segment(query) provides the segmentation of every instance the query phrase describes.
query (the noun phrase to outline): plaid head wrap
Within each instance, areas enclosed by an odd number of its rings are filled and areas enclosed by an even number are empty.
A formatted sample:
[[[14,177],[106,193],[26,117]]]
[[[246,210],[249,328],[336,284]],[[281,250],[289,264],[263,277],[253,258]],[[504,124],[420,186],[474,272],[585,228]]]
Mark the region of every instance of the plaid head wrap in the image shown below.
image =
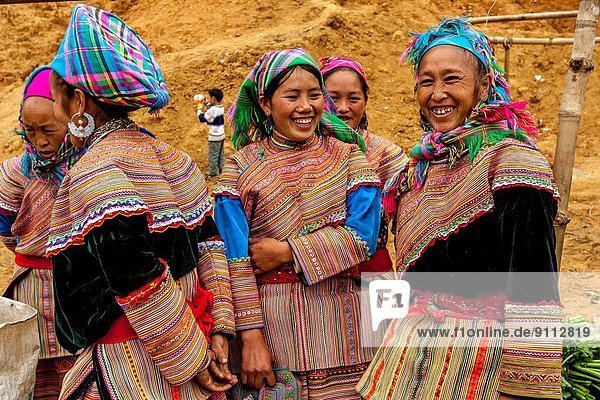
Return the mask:
[[[24,142],[25,148],[25,152],[22,158],[21,169],[24,175],[28,177],[32,173],[39,179],[51,181],[58,186],[61,182],[69,168],[84,154],[85,148],[75,148],[71,143],[65,126],[65,136],[56,154],[52,157],[48,159],[43,158],[37,151],[27,136],[22,121],[22,113],[25,100],[31,97],[40,97],[48,99],[52,101],[52,97],[50,91],[50,75],[51,69],[47,66],[42,66],[35,69],[29,76],[26,81],[19,111],[19,123],[20,129],[15,132],[21,136]]]
[[[502,68],[498,65],[493,48],[488,38],[484,34],[474,30],[464,18],[449,18],[442,20],[440,24],[432,27],[422,34],[410,34],[416,37],[401,56],[401,61],[407,59],[414,67],[416,82],[420,62],[428,50],[441,45],[449,45],[465,49],[474,55],[485,67],[491,78],[491,83],[486,101],[477,104],[464,124],[446,132],[437,132],[428,123],[424,123],[425,130],[420,140],[412,149],[410,153],[411,159],[406,168],[387,182],[383,192],[383,205],[386,212],[391,213],[395,211],[395,197],[398,190],[405,191],[423,186],[425,182],[430,161],[442,158],[455,159],[464,151],[468,150],[471,163],[483,147],[493,145],[507,138],[512,137],[535,146],[535,140],[538,136],[536,125],[526,108],[527,102],[511,102],[509,85],[504,77]]]
[[[151,111],[165,106],[169,100],[169,94],[160,69],[151,51],[141,37],[129,27],[118,17],[104,10],[85,5],[77,5],[74,9],[64,37],[56,56],[50,67],[68,83],[104,103],[134,108],[150,107]]]
[[[401,56],[400,61],[407,59],[413,65],[416,79],[420,62],[427,51],[437,46],[444,45],[449,45],[465,49],[474,55],[485,67],[487,71],[491,76],[491,85],[488,94],[488,104],[500,101],[511,102],[510,96],[509,85],[504,76],[504,72],[498,63],[491,43],[486,35],[473,29],[464,17],[442,19],[439,25],[431,27],[423,34],[411,33],[414,39]]]
[[[305,50],[298,48],[268,52],[260,58],[241,86],[236,100],[227,115],[233,130],[232,141],[235,149],[241,148],[255,141],[264,139],[268,134],[264,126],[267,117],[260,106],[259,99],[277,75],[288,68],[303,65],[313,66],[319,72],[318,64]],[[324,111],[321,118],[319,131],[332,135],[338,139],[348,143],[356,144],[365,152],[365,146],[362,137],[344,122],[331,113]],[[335,108],[331,99],[324,87],[322,76],[319,76],[319,83],[325,98],[326,109],[334,110]]]

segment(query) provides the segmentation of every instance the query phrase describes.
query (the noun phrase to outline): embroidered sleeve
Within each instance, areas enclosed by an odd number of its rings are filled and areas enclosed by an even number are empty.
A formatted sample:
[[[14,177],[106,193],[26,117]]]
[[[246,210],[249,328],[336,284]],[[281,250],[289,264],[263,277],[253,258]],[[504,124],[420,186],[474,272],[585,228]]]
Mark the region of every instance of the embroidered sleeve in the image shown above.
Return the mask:
[[[27,182],[27,179],[21,171],[22,156],[18,156],[7,160],[0,165],[0,214],[11,216],[16,216],[19,210]]]
[[[381,186],[381,182],[375,173],[375,170],[369,165],[365,156],[356,146],[353,146],[348,158],[348,169],[347,192],[351,191],[361,186]]]
[[[499,392],[522,397],[529,397],[537,399],[561,399],[561,391],[562,339],[541,339],[510,337],[503,342],[500,375]],[[512,332],[527,330],[533,332],[537,329],[560,332],[561,323],[560,308],[557,304],[508,304],[505,308],[505,328]]]
[[[222,238],[225,244],[225,251],[229,267],[229,273],[231,280],[231,289],[234,308],[236,330],[240,331],[259,328],[263,328],[262,312],[256,280],[249,255],[248,245],[249,241],[249,227],[240,200],[226,195],[217,195],[215,199],[215,220]]]
[[[549,192],[558,200],[559,195],[553,175],[552,171],[547,160],[539,151],[524,144],[513,140],[508,140],[499,144],[492,153],[494,158],[490,161],[491,187],[493,192],[503,189],[518,187],[529,187]]]
[[[166,264],[162,275],[126,296],[116,298],[118,302],[148,353],[165,378],[173,385],[178,385],[189,381],[200,371],[206,368],[210,360],[208,356],[208,343],[200,329],[192,312],[185,300],[184,296],[169,273]]]
[[[15,216],[11,216],[2,214],[0,214],[0,241],[6,244],[11,244],[16,243],[16,238],[12,232],[12,226],[15,220]]]
[[[133,216],[129,217],[117,216],[91,231],[86,239],[86,244],[95,256],[110,289],[148,353],[166,379],[173,385],[181,384],[191,379],[201,370],[207,366],[207,342],[181,290],[170,274],[168,266],[155,252],[148,232],[147,221],[144,216]]]
[[[409,160],[401,148],[395,144],[385,139],[382,145],[386,146],[383,153],[377,170],[377,174],[382,184],[385,184],[390,178],[403,169]]]
[[[225,254],[225,247],[222,240],[219,236],[215,236],[203,242],[199,243],[199,251],[200,257],[197,268],[202,287],[209,291],[213,294],[214,302],[211,312],[214,321],[214,325],[211,334],[220,333],[224,334],[231,338],[235,337],[235,328],[233,303],[231,289],[231,283],[227,261]]]
[[[240,198],[240,195],[237,184],[240,173],[240,168],[238,164],[231,156],[226,162],[222,173],[219,178],[217,185],[213,189],[213,196],[215,197],[225,195],[235,198]]]
[[[376,249],[380,220],[381,200],[379,188],[374,186],[363,186],[349,193],[346,202],[348,210],[348,218],[343,226],[327,226],[302,236],[288,239],[294,256],[294,261],[297,268],[301,269],[308,284],[314,284],[335,275],[352,267],[367,259]]]

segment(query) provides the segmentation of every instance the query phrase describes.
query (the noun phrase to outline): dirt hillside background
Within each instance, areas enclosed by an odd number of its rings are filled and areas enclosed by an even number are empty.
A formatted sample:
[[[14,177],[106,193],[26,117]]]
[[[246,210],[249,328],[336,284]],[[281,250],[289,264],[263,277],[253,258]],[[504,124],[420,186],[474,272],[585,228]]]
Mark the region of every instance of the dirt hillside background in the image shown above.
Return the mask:
[[[225,3],[191,0],[94,0],[89,3],[116,12],[148,42],[161,66],[172,95],[172,101],[158,120],[144,113],[135,114],[136,121],[169,142],[191,154],[205,170],[207,166],[206,127],[199,124],[195,118],[193,96],[215,86],[224,88],[226,106],[230,105],[241,82],[261,54],[268,50],[302,46],[314,56],[343,55],[354,57],[366,67],[370,83],[369,118],[373,131],[389,138],[408,150],[418,137],[417,110],[412,89],[412,72],[407,65],[398,65],[398,59],[408,41],[410,31],[422,31],[443,17],[470,13],[475,16],[578,9],[578,0],[543,1],[529,0],[496,1],[432,0],[391,1],[381,0],[231,0]],[[15,127],[22,86],[27,75],[34,67],[50,62],[57,49],[75,2],[30,5],[0,5],[0,23],[3,33],[0,39],[0,161],[22,152],[20,139],[8,131]],[[589,82],[577,150],[570,210],[572,221],[568,228],[562,270],[581,271],[599,270],[600,256],[600,119],[594,117],[600,90],[598,71],[593,71]],[[557,115],[571,49],[567,46],[515,46],[511,52],[510,80],[514,99],[529,99],[530,108],[540,125],[542,136],[539,146],[552,163],[557,129]],[[575,19],[478,25],[488,35],[506,35],[516,37],[572,37]],[[12,271],[12,256],[2,248],[0,252],[0,290],[4,288]],[[499,59],[503,62],[504,50],[497,48]],[[597,45],[594,60],[597,65],[600,51]]]

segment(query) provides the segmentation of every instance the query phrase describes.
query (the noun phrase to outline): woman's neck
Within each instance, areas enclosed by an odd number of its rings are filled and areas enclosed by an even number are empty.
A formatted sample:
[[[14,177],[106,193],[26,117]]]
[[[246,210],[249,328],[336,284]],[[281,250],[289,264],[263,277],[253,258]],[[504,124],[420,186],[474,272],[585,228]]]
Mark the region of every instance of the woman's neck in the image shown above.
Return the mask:
[[[271,138],[272,142],[277,146],[282,148],[293,149],[305,146],[311,144],[314,140],[316,136],[314,133],[308,138],[302,141],[295,141],[288,138],[284,135],[279,132],[274,128]]]

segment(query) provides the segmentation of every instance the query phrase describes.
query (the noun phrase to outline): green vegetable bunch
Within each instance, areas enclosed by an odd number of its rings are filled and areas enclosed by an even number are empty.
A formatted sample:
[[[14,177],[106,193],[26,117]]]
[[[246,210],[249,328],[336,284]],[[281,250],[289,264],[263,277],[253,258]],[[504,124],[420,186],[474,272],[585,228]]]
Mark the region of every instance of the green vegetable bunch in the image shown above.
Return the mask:
[[[600,337],[596,340],[586,341],[582,346],[582,343],[576,344],[575,342],[566,340],[563,345],[562,380],[562,395],[564,399],[589,400],[595,400],[600,399]],[[571,318],[567,322],[571,323],[584,322],[584,320],[578,320]]]

